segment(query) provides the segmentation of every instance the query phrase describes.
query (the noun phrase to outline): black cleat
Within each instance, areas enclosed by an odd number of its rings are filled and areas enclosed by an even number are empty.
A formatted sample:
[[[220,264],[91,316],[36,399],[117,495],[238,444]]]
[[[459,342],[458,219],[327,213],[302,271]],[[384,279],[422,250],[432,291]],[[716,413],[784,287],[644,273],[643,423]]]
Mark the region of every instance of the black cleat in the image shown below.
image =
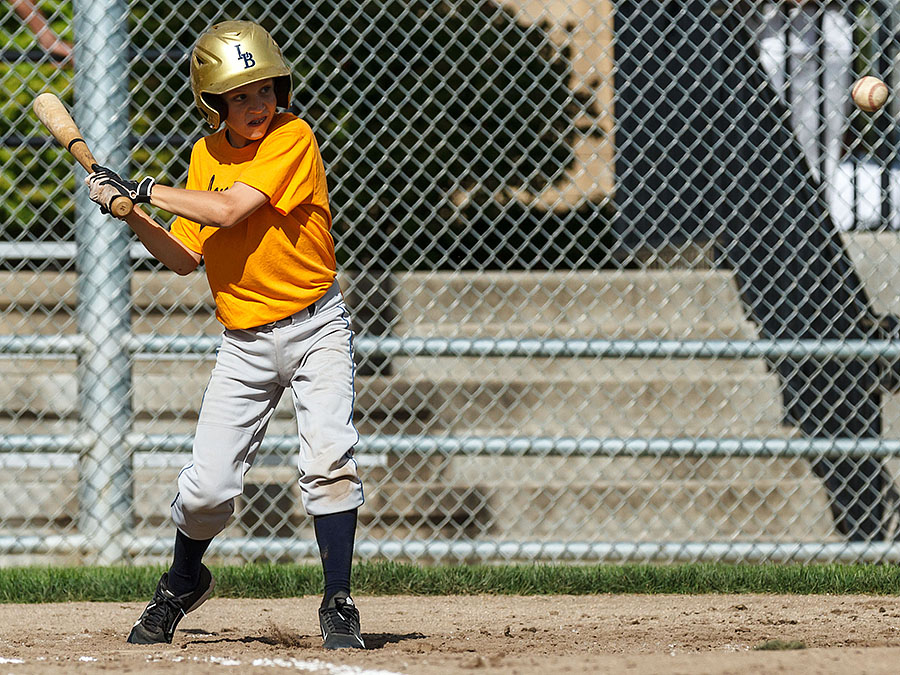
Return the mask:
[[[201,565],[200,581],[197,590],[175,597],[168,588],[168,572],[164,573],[159,581],[153,597],[132,629],[127,641],[128,643],[139,644],[171,643],[177,624],[188,613],[196,609],[208,599],[215,585],[214,579],[206,566]]]
[[[328,605],[319,608],[319,620],[325,649],[340,649],[349,648],[366,649],[365,645],[360,632],[360,614],[349,595],[338,593],[330,599]]]

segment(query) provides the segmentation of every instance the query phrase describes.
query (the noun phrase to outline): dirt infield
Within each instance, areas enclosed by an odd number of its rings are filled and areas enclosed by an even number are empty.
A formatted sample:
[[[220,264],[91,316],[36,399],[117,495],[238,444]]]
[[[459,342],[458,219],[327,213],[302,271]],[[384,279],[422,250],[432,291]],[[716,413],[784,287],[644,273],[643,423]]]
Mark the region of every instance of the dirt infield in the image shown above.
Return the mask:
[[[172,646],[131,646],[123,641],[143,604],[89,603],[34,605],[0,605],[0,673],[93,672],[104,671],[154,673],[299,672],[332,675],[448,674],[469,673],[534,675],[608,673],[897,673],[900,668],[900,597],[869,597],[710,595],[706,596],[358,597],[368,651],[326,652],[321,649],[315,618],[317,598],[285,600],[213,600],[183,620]],[[805,644],[805,649],[759,651],[752,647],[774,640]]]

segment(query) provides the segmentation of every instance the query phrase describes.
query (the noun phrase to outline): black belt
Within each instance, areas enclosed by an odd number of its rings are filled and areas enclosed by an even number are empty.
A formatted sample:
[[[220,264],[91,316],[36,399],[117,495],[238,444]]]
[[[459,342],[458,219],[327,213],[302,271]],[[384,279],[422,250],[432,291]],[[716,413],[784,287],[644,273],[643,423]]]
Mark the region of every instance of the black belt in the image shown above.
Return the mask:
[[[305,308],[294,314],[279,320],[247,329],[254,331],[263,331],[272,329],[272,328],[285,326],[291,324],[294,317],[302,313],[306,313],[309,318],[312,318],[315,314],[317,310],[316,303],[314,302]]]

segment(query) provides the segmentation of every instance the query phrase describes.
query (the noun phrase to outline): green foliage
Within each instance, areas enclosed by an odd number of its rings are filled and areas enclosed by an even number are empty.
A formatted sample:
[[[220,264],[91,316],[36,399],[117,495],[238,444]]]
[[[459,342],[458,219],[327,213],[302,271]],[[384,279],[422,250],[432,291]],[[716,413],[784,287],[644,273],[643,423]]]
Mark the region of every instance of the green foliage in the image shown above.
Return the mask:
[[[24,51],[35,48],[34,35],[25,27],[17,14],[11,8],[7,2],[5,11],[0,14],[0,38],[4,47],[20,49]],[[72,17],[73,8],[70,0],[34,0],[34,4],[40,9],[52,30],[65,40],[72,40]]]
[[[50,140],[41,148],[25,143],[50,136],[32,113],[31,104],[35,96],[44,91],[55,91],[67,104],[72,105],[68,71],[50,63],[36,64],[21,61],[16,63],[0,63],[0,137],[7,139],[6,145],[0,146],[0,230],[5,238],[56,239],[71,238],[71,224],[74,214],[71,196],[75,181],[70,157]],[[18,44],[18,38],[11,40]]]
[[[774,593],[781,594],[853,594],[896,595],[900,590],[900,569],[891,565],[739,565],[715,564],[643,565],[459,565],[427,566],[390,562],[365,562],[354,565],[353,591],[360,595],[445,595],[510,594],[521,595],[629,593],[648,594]],[[81,601],[144,601],[152,594],[162,569],[155,567],[125,567],[33,568],[0,568],[0,603],[28,603]],[[217,597],[244,598],[296,597],[320,594],[322,583],[321,568],[317,565],[248,564],[239,566],[213,567]]]
[[[793,641],[778,639],[772,639],[753,647],[754,650],[763,651],[774,651],[793,650],[806,649],[807,647],[803,641]]]

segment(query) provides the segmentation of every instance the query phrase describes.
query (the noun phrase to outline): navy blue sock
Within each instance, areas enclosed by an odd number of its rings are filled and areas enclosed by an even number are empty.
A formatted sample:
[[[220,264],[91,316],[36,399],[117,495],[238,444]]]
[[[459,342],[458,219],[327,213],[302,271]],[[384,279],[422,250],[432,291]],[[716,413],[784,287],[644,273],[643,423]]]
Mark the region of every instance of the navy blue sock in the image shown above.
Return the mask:
[[[168,574],[168,582],[169,590],[177,596],[193,591],[198,587],[202,558],[212,539],[198,540],[191,539],[178,530],[175,539],[173,563]]]
[[[350,578],[356,526],[357,522],[357,509],[314,517],[314,527],[323,567],[324,579],[324,591],[323,606],[327,604],[335,593],[342,591],[349,595],[350,591]]]

